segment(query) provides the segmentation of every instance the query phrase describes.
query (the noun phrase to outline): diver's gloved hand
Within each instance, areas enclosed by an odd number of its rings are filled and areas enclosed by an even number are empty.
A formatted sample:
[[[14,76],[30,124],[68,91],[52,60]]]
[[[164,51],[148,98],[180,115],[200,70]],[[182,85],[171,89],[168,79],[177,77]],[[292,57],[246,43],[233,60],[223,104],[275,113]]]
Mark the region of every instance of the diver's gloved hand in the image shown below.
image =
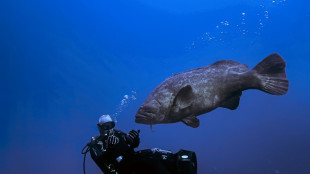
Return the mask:
[[[119,143],[119,138],[113,135],[111,135],[107,138],[106,142],[109,148],[110,147],[114,145]]]
[[[132,130],[128,133],[127,137],[128,143],[134,148],[138,146],[140,142],[139,133],[139,129],[138,131]]]
[[[133,141],[138,138],[139,138],[139,132],[135,131],[136,130],[131,130],[128,135],[128,138],[132,141]]]

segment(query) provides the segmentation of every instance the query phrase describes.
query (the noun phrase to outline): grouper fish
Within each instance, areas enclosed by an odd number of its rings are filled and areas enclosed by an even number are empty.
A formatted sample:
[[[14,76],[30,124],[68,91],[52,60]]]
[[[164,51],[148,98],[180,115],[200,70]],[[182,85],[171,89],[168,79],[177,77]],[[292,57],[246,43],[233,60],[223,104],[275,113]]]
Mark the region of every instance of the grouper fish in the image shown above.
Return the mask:
[[[287,94],[289,82],[286,76],[285,68],[287,64],[279,54],[275,53],[268,56],[255,66],[253,69],[249,70],[247,65],[231,60],[220,60],[208,66],[198,68],[186,71],[170,76],[154,89],[137,111],[134,122],[143,124],[152,125],[156,124],[182,122],[191,127],[198,128],[200,123],[197,116],[207,113],[219,107],[235,110],[238,106],[242,91],[249,89],[257,89],[273,95],[282,95]]]

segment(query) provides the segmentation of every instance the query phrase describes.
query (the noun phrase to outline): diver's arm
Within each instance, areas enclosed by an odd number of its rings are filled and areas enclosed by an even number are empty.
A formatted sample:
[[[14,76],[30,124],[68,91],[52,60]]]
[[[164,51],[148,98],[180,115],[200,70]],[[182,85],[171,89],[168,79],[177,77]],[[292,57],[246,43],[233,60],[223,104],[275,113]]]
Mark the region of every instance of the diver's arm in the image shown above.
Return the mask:
[[[139,131],[131,130],[126,137],[126,140],[128,144],[129,144],[131,148],[135,148],[139,146],[140,142],[139,133]]]

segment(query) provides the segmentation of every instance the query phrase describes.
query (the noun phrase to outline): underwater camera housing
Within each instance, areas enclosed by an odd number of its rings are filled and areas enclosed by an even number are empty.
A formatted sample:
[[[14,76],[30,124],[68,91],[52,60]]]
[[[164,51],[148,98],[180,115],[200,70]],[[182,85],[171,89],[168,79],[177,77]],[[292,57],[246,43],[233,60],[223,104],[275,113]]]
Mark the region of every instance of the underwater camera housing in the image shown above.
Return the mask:
[[[142,157],[155,158],[159,158],[160,160],[166,168],[169,173],[174,174],[197,174],[197,160],[195,152],[181,149],[176,153],[172,153],[171,151],[159,149],[160,148],[154,148],[152,149],[148,149],[142,150],[135,152],[137,153]]]

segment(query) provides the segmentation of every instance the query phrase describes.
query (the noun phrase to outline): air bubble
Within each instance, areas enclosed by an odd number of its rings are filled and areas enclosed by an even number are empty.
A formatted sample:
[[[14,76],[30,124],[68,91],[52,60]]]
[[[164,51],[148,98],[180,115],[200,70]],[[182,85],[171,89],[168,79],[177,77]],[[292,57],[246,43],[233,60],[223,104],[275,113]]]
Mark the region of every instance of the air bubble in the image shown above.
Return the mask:
[[[242,9],[244,10],[238,12],[239,16],[239,21],[234,23],[235,20],[228,21],[226,20],[219,21],[215,27],[215,32],[211,34],[210,32],[206,32],[206,33],[199,37],[197,37],[197,40],[193,41],[190,48],[195,48],[195,46],[200,44],[201,43],[209,42],[213,41],[216,42],[220,42],[218,41],[224,42],[226,38],[226,34],[231,34],[235,35],[237,32],[240,36],[250,34],[260,35],[260,33],[267,23],[268,25],[269,16],[270,12],[265,3],[259,2],[261,3],[256,6],[256,10],[255,12],[249,11],[246,10],[248,9]],[[277,6],[282,5],[288,0],[270,0],[268,6],[269,6],[271,2],[274,6],[279,7]],[[246,18],[250,15],[251,19]],[[255,25],[255,28],[251,27]],[[256,16],[253,18],[251,17]]]
[[[136,100],[135,93],[136,95],[136,91],[133,91],[132,89],[131,93],[133,94],[129,95],[125,94],[123,98],[120,102],[120,103],[117,108],[115,113],[112,116],[114,117],[114,121],[117,122],[117,116],[121,115],[119,114],[122,113],[124,109],[128,107],[129,103],[134,100]]]
[[[220,23],[225,26],[229,26],[229,22],[227,21],[224,21],[220,22]]]

